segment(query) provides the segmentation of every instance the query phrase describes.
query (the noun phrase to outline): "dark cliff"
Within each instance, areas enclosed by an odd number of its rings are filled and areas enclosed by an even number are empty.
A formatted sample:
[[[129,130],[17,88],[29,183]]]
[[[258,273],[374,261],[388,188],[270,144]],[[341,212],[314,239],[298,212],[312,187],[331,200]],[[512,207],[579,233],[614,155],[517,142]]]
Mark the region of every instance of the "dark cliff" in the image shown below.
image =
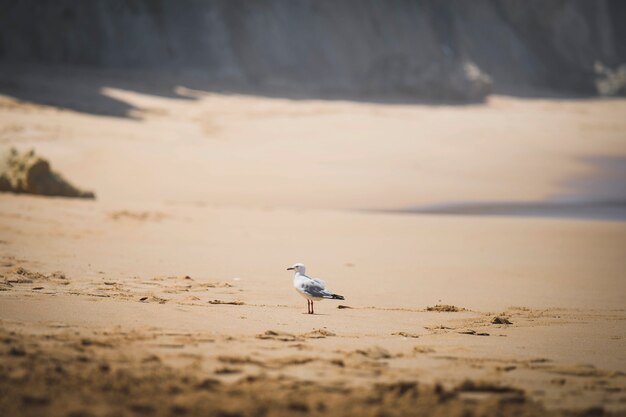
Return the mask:
[[[362,0],[266,0],[252,1],[230,0],[206,1],[126,0],[91,1],[78,0],[3,0],[0,5],[0,60],[6,63],[60,64],[107,68],[177,70],[189,68],[202,71],[213,84],[230,88],[310,94],[350,94],[362,96],[383,96],[394,95],[433,99],[472,101],[482,99],[493,88],[500,91],[523,91],[529,88],[549,89],[581,94],[596,94],[599,63],[610,70],[626,62],[626,2],[615,0],[473,0],[388,1]]]

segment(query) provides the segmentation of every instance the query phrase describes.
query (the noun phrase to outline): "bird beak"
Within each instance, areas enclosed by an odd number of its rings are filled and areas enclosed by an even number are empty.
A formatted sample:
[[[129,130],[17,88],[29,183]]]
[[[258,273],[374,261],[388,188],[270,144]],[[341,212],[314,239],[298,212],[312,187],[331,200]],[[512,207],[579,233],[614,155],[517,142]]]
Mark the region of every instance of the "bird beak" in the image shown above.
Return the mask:
[[[287,270],[295,270],[295,268],[294,267],[291,267],[287,268]]]

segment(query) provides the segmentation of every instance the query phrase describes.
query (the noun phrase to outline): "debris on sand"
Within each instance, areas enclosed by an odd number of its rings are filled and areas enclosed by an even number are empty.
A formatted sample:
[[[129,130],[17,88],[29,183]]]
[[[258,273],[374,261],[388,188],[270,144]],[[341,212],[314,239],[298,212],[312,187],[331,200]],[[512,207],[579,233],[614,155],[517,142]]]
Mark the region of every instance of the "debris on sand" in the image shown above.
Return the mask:
[[[149,296],[144,296],[139,299],[140,302],[156,302],[160,304],[164,304],[169,300],[167,299],[152,295],[153,296],[147,297]],[[103,294],[87,294],[89,295],[103,297],[109,297],[109,295]]]
[[[354,308],[346,305],[345,305],[339,305],[338,304],[337,309],[351,309]]]
[[[250,358],[249,356],[236,356],[222,355],[217,357],[217,360],[223,363],[234,365],[249,365],[264,366],[264,362]]]
[[[47,160],[36,155],[33,149],[21,154],[16,148],[11,148],[9,152],[0,158],[0,191],[51,196],[58,196],[80,198],[87,198],[91,199],[95,198],[95,194],[90,191],[84,191],[74,186],[67,181],[59,174],[51,170],[50,164]]]
[[[123,210],[120,210],[109,213],[109,217],[114,220],[121,220],[126,219],[140,221],[154,221],[158,222],[167,217],[167,214],[157,211],[153,212],[149,211],[137,211]]]
[[[278,331],[268,330],[263,333],[256,336],[256,338],[261,339],[265,339],[282,341],[291,342],[299,340],[299,337],[295,335],[289,333]]]
[[[64,285],[70,284],[66,276],[61,272],[54,272],[47,275],[37,272],[30,271],[22,267],[18,267],[9,272],[9,276],[5,278],[2,284],[6,286],[6,289],[12,288],[16,284],[27,284],[36,282],[49,281],[57,284]],[[32,288],[34,290],[44,288],[39,286]]]
[[[402,331],[398,332],[392,333],[392,335],[403,336],[401,337],[412,338],[419,338],[419,335]]]
[[[242,372],[242,370],[238,368],[233,368],[225,366],[226,367],[222,367],[215,370],[214,373],[220,375],[237,374]]]
[[[446,326],[440,325],[436,325],[438,326],[425,326],[424,328],[427,330],[454,330],[454,328]]]
[[[484,381],[475,381],[467,379],[460,384],[455,388],[455,391],[460,392],[474,392],[497,393],[513,393],[523,395],[524,391],[520,389]]]
[[[514,324],[506,318],[498,316],[494,318],[491,323],[494,324],[505,324],[507,325]]]
[[[446,312],[458,312],[464,310],[460,308],[452,305],[447,305],[439,304],[431,307],[427,307],[427,311]]]
[[[382,394],[391,394],[398,397],[408,396],[410,397],[417,398],[418,394],[418,383],[414,381],[398,381],[400,382],[388,383],[379,383],[375,385],[375,389]]]
[[[460,334],[465,334],[479,336],[490,336],[490,334],[485,332],[476,332],[475,330],[469,329],[468,330],[457,332]]]
[[[336,336],[336,334],[327,330],[323,329],[316,329],[312,331],[307,333],[302,334],[301,336],[305,338],[323,338]]]
[[[418,354],[434,353],[435,351],[434,349],[426,346],[415,346],[413,349],[413,353]]]
[[[358,354],[374,360],[385,359],[391,358],[392,356],[389,351],[381,347],[377,346],[374,346],[369,348],[356,350],[357,355]]]
[[[240,301],[225,301],[217,299],[213,300],[207,301],[211,304],[232,305],[244,305],[244,302]]]
[[[195,388],[199,390],[205,390],[212,391],[216,389],[221,383],[219,380],[211,378],[204,378],[203,380],[196,384]]]

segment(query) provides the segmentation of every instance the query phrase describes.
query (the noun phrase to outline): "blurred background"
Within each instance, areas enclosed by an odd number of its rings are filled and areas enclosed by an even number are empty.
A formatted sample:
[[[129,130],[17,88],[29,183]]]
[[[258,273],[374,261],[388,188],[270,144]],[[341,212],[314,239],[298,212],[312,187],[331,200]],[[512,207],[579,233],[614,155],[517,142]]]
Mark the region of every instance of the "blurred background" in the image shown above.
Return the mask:
[[[438,205],[459,202],[540,202],[545,200],[622,203],[626,196],[621,102],[600,101],[591,116],[585,104],[600,97],[624,96],[626,89],[626,4],[620,0],[428,1],[196,1],[176,2],[156,0],[62,1],[4,0],[0,3],[0,91],[5,97],[5,109],[29,103],[72,112],[138,121],[130,126],[71,117],[67,112],[49,123],[6,121],[1,140],[8,145],[33,147],[56,159],[68,176],[80,177],[104,199],[179,200],[239,204],[440,211]],[[59,136],[80,138],[67,146],[51,145]]]
[[[481,102],[491,93],[538,97],[558,92],[580,97],[624,94],[626,51],[626,6],[620,0],[488,1],[340,1],[212,1],[112,0],[107,2],[3,0],[0,6],[0,58],[3,63],[75,66],[84,68],[168,72],[169,82],[144,85],[140,91],[177,97],[173,87],[179,85],[211,91],[240,92],[302,98],[339,98],[414,100],[449,102]],[[100,96],[97,80],[84,80],[83,91],[89,103],[61,99],[53,104],[88,112],[123,115],[129,110],[126,105]],[[8,81],[10,68],[3,68],[2,91],[29,100],[38,100],[41,87],[29,89]],[[129,88],[133,78],[121,77],[108,81],[106,85]]]

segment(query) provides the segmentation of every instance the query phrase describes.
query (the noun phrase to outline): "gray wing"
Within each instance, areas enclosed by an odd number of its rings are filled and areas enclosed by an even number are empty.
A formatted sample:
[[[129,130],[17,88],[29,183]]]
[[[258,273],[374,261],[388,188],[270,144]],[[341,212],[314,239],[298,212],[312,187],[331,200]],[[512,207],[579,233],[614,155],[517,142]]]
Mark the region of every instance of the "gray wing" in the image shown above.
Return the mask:
[[[312,278],[310,279],[316,282],[322,286],[324,288],[326,288],[326,282],[324,280],[317,278]]]
[[[325,298],[332,298],[332,294],[327,291],[319,282],[312,280],[304,284],[303,283],[303,288],[306,293],[314,297]]]

